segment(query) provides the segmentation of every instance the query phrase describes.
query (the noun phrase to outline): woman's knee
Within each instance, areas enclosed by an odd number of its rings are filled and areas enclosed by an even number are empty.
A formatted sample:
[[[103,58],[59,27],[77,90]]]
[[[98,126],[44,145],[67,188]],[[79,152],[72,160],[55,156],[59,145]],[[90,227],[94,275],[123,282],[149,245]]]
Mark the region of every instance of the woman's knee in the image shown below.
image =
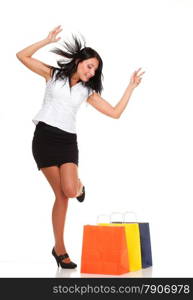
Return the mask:
[[[62,188],[61,190],[55,191],[55,196],[56,200],[60,201],[61,199],[63,201],[68,200],[67,194],[66,196],[63,191],[62,192]]]
[[[78,179],[78,174],[77,165],[73,163],[65,163],[60,166],[60,170],[61,186],[63,193],[69,198],[73,198],[77,195],[78,187],[78,182],[77,177]]]

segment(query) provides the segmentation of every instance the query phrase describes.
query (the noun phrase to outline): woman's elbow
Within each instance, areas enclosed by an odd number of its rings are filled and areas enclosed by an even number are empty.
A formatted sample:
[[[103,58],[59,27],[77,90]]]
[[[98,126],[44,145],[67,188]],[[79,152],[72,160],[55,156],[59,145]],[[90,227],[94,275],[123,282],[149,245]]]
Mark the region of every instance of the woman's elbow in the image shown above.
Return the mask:
[[[119,119],[121,115],[114,110],[113,114],[112,115],[113,118],[115,119]]]
[[[21,59],[21,55],[18,51],[16,54],[16,56],[20,61]]]
[[[21,52],[17,52],[16,55],[17,58],[21,61],[23,60],[21,59],[25,59],[25,54],[24,56]]]

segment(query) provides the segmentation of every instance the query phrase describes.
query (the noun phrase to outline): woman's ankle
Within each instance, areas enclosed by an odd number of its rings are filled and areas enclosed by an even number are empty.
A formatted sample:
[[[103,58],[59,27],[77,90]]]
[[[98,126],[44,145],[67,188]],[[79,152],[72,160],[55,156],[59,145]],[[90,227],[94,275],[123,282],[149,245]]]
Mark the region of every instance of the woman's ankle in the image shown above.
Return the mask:
[[[66,253],[66,250],[64,246],[59,245],[55,245],[54,248],[55,251],[57,255],[61,255]]]
[[[54,246],[54,249],[57,256],[63,255],[67,253],[67,252],[64,246]],[[69,257],[68,258],[64,258],[62,261],[66,263],[70,263],[71,261]]]
[[[79,178],[79,185],[78,192],[76,196],[77,197],[81,195],[82,194],[83,186],[82,182],[81,182]]]

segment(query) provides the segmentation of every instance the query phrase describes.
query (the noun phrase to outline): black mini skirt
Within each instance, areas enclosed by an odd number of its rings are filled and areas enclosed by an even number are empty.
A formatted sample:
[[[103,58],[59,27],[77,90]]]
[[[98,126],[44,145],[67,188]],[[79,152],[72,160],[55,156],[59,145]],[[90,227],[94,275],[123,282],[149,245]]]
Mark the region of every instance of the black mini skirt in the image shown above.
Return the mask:
[[[33,138],[32,143],[32,150],[33,156],[36,162],[38,170],[44,167],[54,166],[55,165],[59,167],[64,163],[70,162],[75,163],[78,167],[78,153],[79,153],[77,141],[77,135],[74,133],[67,132],[56,127],[47,124],[43,122],[38,122],[35,129]]]

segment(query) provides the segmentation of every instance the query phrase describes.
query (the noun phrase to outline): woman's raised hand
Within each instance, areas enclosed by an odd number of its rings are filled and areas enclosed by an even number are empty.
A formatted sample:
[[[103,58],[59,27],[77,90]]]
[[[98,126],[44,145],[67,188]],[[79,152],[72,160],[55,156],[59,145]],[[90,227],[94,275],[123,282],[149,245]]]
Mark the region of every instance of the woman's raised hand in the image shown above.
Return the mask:
[[[140,83],[142,79],[142,76],[145,72],[146,71],[139,73],[141,69],[140,67],[137,71],[134,71],[131,77],[130,82],[129,84],[134,88],[136,88]]]
[[[51,43],[59,41],[61,38],[61,37],[56,38],[56,37],[60,31],[61,32],[63,29],[62,30],[61,25],[58,26],[54,28],[54,29],[50,31],[46,39]]]

